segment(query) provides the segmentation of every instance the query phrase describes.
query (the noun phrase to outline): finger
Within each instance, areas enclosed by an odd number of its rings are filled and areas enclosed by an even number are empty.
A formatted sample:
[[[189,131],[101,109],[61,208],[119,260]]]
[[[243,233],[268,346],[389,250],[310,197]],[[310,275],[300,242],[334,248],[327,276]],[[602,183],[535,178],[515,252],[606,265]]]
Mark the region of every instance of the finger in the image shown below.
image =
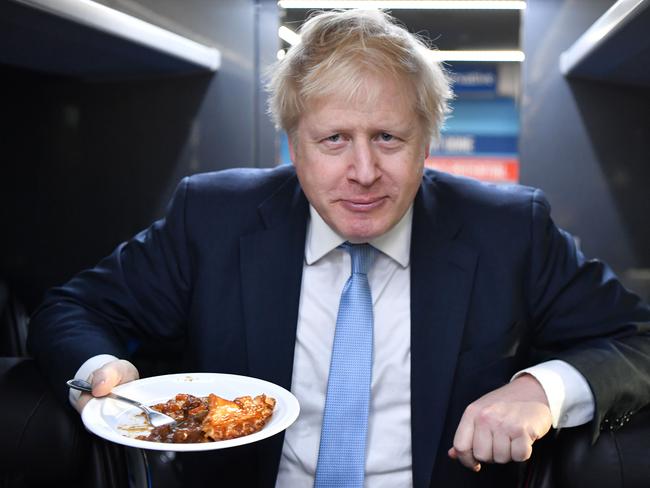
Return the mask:
[[[480,462],[475,456],[471,448],[465,451],[459,451],[456,447],[455,452],[455,458],[462,464],[466,467],[477,472],[480,468]]]
[[[472,447],[474,435],[474,410],[471,404],[465,411],[462,417],[454,437],[453,446],[450,450],[452,459],[456,459],[467,468],[477,471],[480,469],[480,465],[472,454]]]
[[[457,460],[466,467],[476,472],[480,471],[481,467],[480,463],[472,458],[465,457],[462,461],[460,455],[456,449],[452,447],[448,451],[448,455],[452,460]],[[468,459],[472,460],[468,462]],[[464,464],[466,462],[469,464]]]
[[[456,430],[453,442],[453,447],[458,454],[460,455],[471,450],[474,434],[474,414],[473,407],[470,405],[465,411]]]
[[[477,461],[493,463],[493,435],[491,430],[485,422],[477,422],[475,430],[472,449],[473,456]]]
[[[125,383],[139,379],[139,373],[137,369],[133,364],[126,360],[118,360],[118,366],[120,370],[120,377],[121,375],[120,384]]]
[[[86,404],[94,397],[89,393],[81,393],[77,401],[72,403],[74,406],[76,410],[80,413],[81,413]]]
[[[115,360],[107,363],[97,370],[94,371],[91,376],[92,392],[93,396],[99,397],[107,395],[116,386],[139,378],[139,374],[134,365],[125,360]]]
[[[493,453],[492,457],[494,462],[503,464],[511,461],[511,443],[512,441],[509,436],[502,432],[495,432],[493,435],[493,444],[492,449]]]
[[[532,445],[533,441],[527,436],[521,436],[512,440],[511,445],[511,457],[513,461],[518,462],[526,461],[531,457],[532,453]]]

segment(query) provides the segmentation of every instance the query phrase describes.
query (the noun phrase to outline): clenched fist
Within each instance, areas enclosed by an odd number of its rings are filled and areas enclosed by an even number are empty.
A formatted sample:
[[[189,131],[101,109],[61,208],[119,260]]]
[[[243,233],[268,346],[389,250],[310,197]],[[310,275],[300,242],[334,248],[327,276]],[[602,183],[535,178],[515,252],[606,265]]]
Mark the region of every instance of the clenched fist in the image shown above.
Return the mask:
[[[532,446],[535,441],[545,435],[552,427],[552,418],[547,399],[543,389],[537,380],[532,375],[524,374],[506,385],[483,396],[468,406],[464,412],[454,438],[453,447],[449,449],[448,454],[453,459],[457,459],[465,466],[475,471],[480,471],[481,462],[494,463],[520,462],[529,459],[532,453]]]

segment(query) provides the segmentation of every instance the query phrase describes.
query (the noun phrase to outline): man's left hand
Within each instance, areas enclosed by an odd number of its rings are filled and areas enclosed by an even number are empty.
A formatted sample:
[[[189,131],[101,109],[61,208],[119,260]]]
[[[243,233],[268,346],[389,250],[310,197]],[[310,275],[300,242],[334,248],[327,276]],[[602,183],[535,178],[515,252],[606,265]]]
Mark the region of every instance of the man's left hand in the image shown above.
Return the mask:
[[[552,425],[552,417],[546,396],[542,387],[534,377],[528,374],[524,374],[502,387],[487,394],[475,401],[467,407],[462,417],[454,438],[453,447],[449,449],[448,454],[452,459],[457,459],[465,466],[477,472],[481,469],[481,462],[492,463],[506,463],[512,461],[520,462],[529,459],[532,453],[532,444],[547,433]]]

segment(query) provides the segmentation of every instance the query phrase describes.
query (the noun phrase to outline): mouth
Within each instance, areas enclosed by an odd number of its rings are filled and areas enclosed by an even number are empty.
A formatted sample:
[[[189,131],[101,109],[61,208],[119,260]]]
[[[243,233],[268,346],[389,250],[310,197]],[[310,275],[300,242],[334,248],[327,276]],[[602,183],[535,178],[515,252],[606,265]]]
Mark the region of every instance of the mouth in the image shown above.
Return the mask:
[[[355,212],[369,212],[379,207],[384,204],[388,197],[384,197],[364,198],[351,198],[343,199],[339,200],[339,201],[345,209]]]

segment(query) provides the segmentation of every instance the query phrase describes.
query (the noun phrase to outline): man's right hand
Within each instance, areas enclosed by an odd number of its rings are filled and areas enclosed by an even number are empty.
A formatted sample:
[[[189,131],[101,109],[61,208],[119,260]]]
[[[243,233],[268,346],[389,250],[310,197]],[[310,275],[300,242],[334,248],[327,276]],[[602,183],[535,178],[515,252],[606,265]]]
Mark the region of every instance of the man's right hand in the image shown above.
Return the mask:
[[[75,407],[80,413],[87,403],[94,397],[101,397],[107,395],[115,386],[135,380],[139,379],[139,373],[136,367],[128,361],[124,360],[115,360],[107,363],[92,373],[88,379],[92,386],[92,395],[88,393],[82,393],[76,403]]]

